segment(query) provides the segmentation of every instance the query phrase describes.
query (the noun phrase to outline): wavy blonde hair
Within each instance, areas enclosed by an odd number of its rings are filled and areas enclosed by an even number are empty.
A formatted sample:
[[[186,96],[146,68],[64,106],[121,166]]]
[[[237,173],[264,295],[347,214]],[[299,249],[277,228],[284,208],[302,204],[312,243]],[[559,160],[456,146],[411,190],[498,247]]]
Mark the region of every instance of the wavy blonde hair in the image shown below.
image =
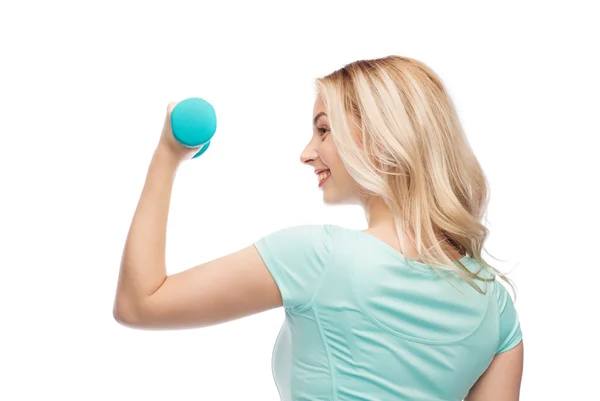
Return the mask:
[[[492,281],[496,275],[513,286],[506,276],[483,260],[482,250],[489,231],[481,222],[487,210],[489,189],[487,180],[464,133],[452,101],[438,76],[422,62],[407,57],[389,56],[382,58],[356,61],[315,81],[317,92],[324,101],[329,119],[332,137],[342,161],[363,195],[380,197],[394,214],[398,237],[402,238],[402,226],[406,225],[415,235],[418,259],[438,270],[449,270],[457,273],[480,293],[484,293],[474,280]],[[449,246],[453,246],[462,254],[476,260],[482,266],[478,272],[472,272],[459,262],[455,264],[445,253]],[[483,268],[492,274],[492,278],[478,275]]]

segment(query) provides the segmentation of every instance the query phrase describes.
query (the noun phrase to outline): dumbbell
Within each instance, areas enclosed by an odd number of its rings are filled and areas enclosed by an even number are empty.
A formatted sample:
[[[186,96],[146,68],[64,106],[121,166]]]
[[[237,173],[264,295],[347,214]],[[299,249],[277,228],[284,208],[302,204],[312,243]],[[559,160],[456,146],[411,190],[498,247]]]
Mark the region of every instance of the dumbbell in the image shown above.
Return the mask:
[[[216,130],[217,124],[215,111],[212,105],[202,98],[189,98],[177,103],[171,113],[171,125],[173,134],[176,140],[184,146],[191,148],[203,147],[191,158],[196,158],[203,154],[208,148],[211,140]]]

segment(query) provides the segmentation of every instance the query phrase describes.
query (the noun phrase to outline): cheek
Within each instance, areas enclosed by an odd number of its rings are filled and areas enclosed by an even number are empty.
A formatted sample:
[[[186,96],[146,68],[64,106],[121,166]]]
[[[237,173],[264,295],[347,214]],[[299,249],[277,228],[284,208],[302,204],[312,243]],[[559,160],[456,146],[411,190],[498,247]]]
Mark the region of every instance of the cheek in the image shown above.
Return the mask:
[[[336,169],[339,159],[333,140],[329,137],[322,143],[319,149],[319,156],[323,162],[327,165],[328,168],[332,169]]]

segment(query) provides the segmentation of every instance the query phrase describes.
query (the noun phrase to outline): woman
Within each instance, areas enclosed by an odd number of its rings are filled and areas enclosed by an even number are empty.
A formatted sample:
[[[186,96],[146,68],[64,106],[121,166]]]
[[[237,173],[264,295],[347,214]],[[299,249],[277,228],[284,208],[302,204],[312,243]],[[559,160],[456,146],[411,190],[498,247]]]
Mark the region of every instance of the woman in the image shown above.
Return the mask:
[[[113,315],[121,324],[140,328],[189,328],[216,324],[282,306],[287,315],[274,349],[273,372],[282,400],[312,399],[317,400],[518,400],[524,358],[519,319],[508,291],[495,278],[506,278],[482,260],[482,247],[489,231],[480,223],[486,208],[488,191],[486,179],[465,137],[449,97],[438,77],[423,63],[408,58],[393,56],[379,59],[357,61],[317,81],[313,134],[300,159],[315,171],[326,204],[362,204],[369,227],[363,231],[328,225],[291,227],[270,234],[238,252],[167,277],[165,265],[165,233],[173,179],[180,163],[197,152],[180,146],[172,136],[169,116],[174,104],[169,105],[161,138],[154,154],[124,250]]]

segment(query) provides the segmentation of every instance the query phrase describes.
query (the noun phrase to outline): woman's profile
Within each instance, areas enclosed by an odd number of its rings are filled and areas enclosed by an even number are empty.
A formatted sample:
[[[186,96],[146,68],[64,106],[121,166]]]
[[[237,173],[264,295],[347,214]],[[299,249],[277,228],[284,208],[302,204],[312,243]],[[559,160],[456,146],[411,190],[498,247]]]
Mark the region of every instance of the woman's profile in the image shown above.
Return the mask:
[[[406,57],[391,56],[377,59],[356,61],[316,81],[312,136],[301,154],[301,162],[308,166],[327,204],[355,204],[363,206],[368,227],[362,230],[327,224],[282,228],[229,255],[167,277],[165,262],[166,225],[173,180],[180,163],[198,150],[185,149],[173,139],[169,119],[173,104],[169,105],[161,137],[155,151],[125,245],[115,300],[114,317],[126,327],[172,329],[209,326],[279,307],[285,308],[285,319],[273,352],[273,374],[282,400],[518,400],[523,366],[523,346],[519,318],[509,293],[499,280],[507,278],[484,260],[481,253],[489,231],[482,223],[488,200],[488,182],[466,138],[449,95],[437,75],[422,62]]]

